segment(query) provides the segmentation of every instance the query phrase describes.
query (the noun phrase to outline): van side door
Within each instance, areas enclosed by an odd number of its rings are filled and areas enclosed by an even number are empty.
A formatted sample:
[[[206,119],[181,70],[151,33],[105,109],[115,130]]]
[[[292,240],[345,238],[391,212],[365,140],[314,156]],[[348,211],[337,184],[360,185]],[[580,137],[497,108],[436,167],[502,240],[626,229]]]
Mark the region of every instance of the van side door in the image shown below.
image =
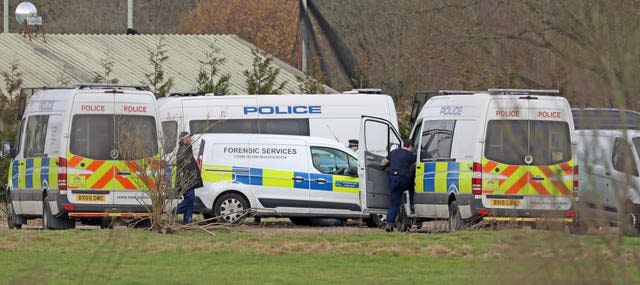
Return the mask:
[[[325,209],[330,209],[344,211],[362,211],[359,202],[359,180],[357,176],[357,159],[343,151],[335,148],[320,146],[310,146],[311,158],[309,161],[310,179],[310,208],[318,208],[321,213]]]
[[[633,191],[633,189],[637,189],[635,183],[639,176],[638,168],[636,162],[631,146],[624,137],[616,137],[614,141],[612,155],[610,159],[613,167],[609,174],[611,178],[611,183],[605,196],[605,202],[604,207],[605,211],[613,211],[615,208],[619,212],[626,197],[628,191]]]
[[[398,132],[389,121],[379,118],[367,116],[363,116],[361,120],[360,133],[359,137],[360,143],[358,151],[358,159],[360,183],[360,199],[364,209],[377,210],[384,210],[388,208],[389,204],[389,198],[388,179],[386,171],[381,165],[381,161],[387,156],[389,152],[399,147],[402,141]]]

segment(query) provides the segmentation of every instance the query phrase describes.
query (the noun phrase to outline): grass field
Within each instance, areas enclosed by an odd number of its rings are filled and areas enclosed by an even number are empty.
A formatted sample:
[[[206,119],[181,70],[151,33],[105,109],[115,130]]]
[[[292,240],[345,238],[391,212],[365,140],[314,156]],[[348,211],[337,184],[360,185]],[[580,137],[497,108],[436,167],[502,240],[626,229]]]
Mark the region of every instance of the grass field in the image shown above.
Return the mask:
[[[183,232],[176,234],[161,234],[127,228],[57,231],[23,230],[0,230],[0,282],[15,284],[93,284],[98,283],[121,284],[212,284],[222,282],[237,284],[385,284],[397,283],[458,284],[469,282],[476,284],[566,284],[640,283],[640,238],[625,238],[621,240],[599,236],[572,236],[564,233],[528,230],[476,231],[451,234],[412,234],[363,231],[333,232],[321,229],[308,232],[246,230],[241,226],[238,230],[216,232],[214,237],[203,232]]]

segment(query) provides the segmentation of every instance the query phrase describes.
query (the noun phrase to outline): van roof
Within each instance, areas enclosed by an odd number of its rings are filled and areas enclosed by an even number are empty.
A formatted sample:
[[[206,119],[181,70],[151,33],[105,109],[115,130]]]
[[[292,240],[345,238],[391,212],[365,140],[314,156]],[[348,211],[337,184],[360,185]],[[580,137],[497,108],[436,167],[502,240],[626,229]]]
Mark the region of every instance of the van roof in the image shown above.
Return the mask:
[[[640,112],[636,112],[631,110],[602,108],[586,108],[582,109],[574,108],[572,110],[575,127],[576,130],[640,130]]]

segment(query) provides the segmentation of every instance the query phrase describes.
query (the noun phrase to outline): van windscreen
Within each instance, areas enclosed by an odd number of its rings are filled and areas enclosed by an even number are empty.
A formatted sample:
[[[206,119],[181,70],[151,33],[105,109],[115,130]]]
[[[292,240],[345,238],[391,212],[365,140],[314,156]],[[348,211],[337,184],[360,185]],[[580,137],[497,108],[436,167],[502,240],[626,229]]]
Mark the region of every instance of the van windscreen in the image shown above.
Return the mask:
[[[76,115],[73,117],[70,141],[70,152],[76,155],[97,160],[130,160],[150,157],[157,153],[157,134],[156,130],[155,119],[150,116],[116,115]]]
[[[571,147],[569,127],[566,122],[553,121],[501,120],[491,120],[488,125],[485,146],[485,158],[501,163],[515,165],[524,165],[525,156],[530,155],[534,159],[530,165],[550,165],[565,162],[571,160]]]
[[[272,134],[293,135],[310,136],[308,119],[227,119],[225,120],[192,120],[188,123],[192,134],[212,133],[235,133],[258,134]]]

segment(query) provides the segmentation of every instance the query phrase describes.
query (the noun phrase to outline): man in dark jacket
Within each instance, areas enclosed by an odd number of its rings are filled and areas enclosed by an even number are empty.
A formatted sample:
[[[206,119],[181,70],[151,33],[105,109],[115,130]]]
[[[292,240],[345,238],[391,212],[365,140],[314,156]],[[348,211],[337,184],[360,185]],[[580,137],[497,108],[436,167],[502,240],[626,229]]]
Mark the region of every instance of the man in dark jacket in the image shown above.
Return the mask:
[[[413,140],[408,139],[404,141],[403,146],[390,152],[387,157],[382,160],[381,165],[384,167],[388,165],[388,179],[390,195],[390,204],[387,216],[387,223],[384,229],[388,232],[392,231],[392,230],[402,202],[402,195],[405,190],[411,190],[413,186],[412,186],[415,168],[416,156],[414,152]]]
[[[194,209],[195,196],[194,189],[204,186],[200,175],[200,171],[194,158],[191,143],[191,138],[188,132],[182,132],[179,137],[180,141],[176,156],[176,177],[175,186],[178,193],[182,193],[183,199],[178,205],[177,210],[177,214],[183,214],[183,224],[189,224],[191,221]]]

